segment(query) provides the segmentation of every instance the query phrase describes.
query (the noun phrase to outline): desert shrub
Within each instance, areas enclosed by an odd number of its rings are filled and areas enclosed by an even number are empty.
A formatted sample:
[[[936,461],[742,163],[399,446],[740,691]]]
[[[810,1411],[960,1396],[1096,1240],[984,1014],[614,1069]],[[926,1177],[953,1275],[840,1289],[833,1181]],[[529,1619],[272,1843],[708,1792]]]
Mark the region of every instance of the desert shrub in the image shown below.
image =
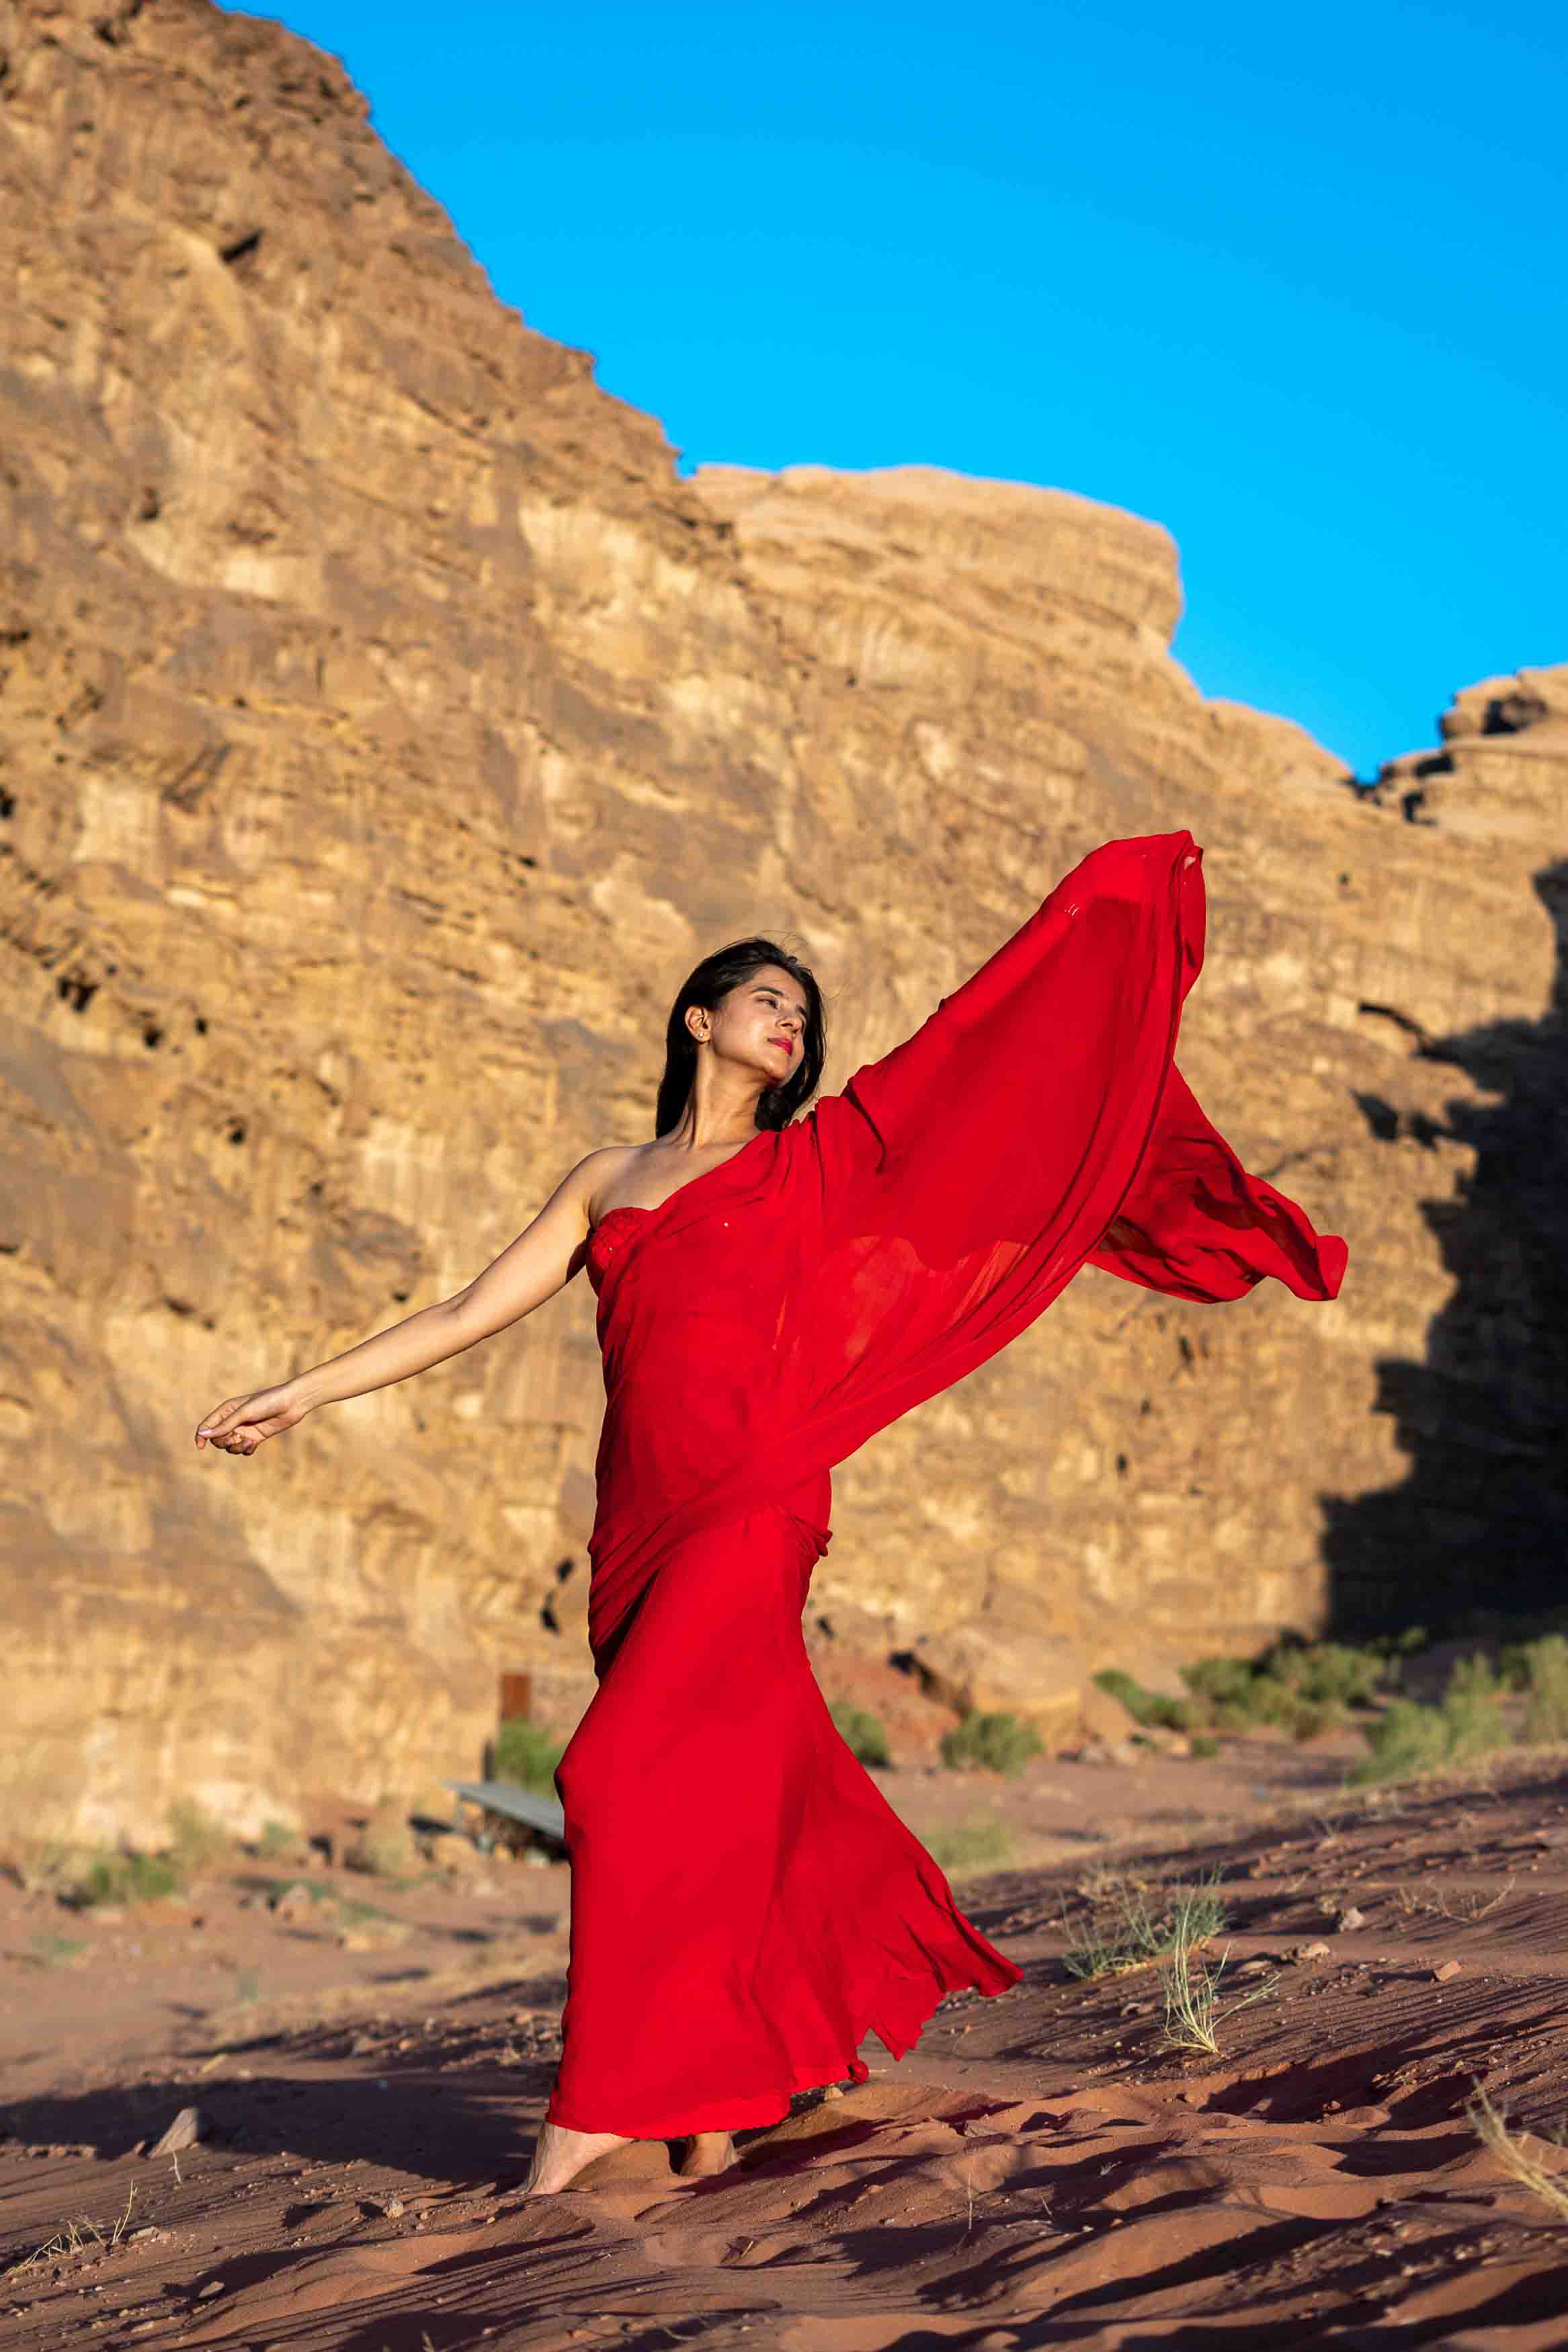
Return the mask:
[[[1364,1733],[1370,1752],[1349,1774],[1353,1782],[1363,1784],[1379,1780],[1402,1779],[1441,1769],[1451,1758],[1451,1729],[1441,1707],[1397,1698]]]
[[[1366,1705],[1397,1673],[1397,1666],[1385,1647],[1357,1648],[1332,1643],[1282,1642],[1254,1661],[1218,1657],[1201,1660],[1180,1670],[1195,1697],[1194,1715],[1218,1729],[1235,1732],[1260,1726],[1277,1726],[1302,1740],[1315,1738],[1352,1708]]]
[[[1264,1676],[1281,1682],[1305,1707],[1338,1712],[1367,1704],[1398,1672],[1393,1662],[1383,1651],[1327,1642],[1299,1645],[1288,1643],[1276,1645],[1261,1663]]]
[[[1509,1743],[1511,1734],[1500,1703],[1505,1687],[1488,1661],[1479,1654],[1456,1662],[1441,1701],[1435,1706],[1398,1698],[1364,1731],[1370,1753],[1350,1775],[1358,1783],[1400,1779],[1464,1764]]]
[[[1132,1675],[1120,1669],[1107,1668],[1092,1676],[1094,1683],[1123,1705],[1136,1722],[1147,1727],[1162,1727],[1185,1732],[1188,1727],[1195,1711],[1185,1702],[1145,1689]]]
[[[1007,1825],[998,1820],[982,1818],[921,1832],[922,1842],[943,1872],[954,1876],[1006,1867],[1012,1856],[1012,1840]]]
[[[1181,1668],[1181,1675],[1195,1697],[1215,1711],[1226,1709],[1246,1710],[1251,1702],[1258,1672],[1251,1661],[1240,1658],[1213,1657],[1199,1660]]]
[[[1505,1687],[1487,1657],[1479,1654],[1455,1662],[1440,1707],[1452,1727],[1453,1753],[1460,1760],[1508,1744],[1512,1735],[1499,1704]]]
[[[831,1708],[832,1721],[857,1760],[868,1767],[888,1767],[892,1761],[884,1730],[878,1717],[869,1710],[846,1703],[839,1703]]]
[[[302,1843],[299,1832],[279,1819],[268,1819],[263,1825],[255,1847],[256,1854],[261,1859],[275,1860],[291,1852]]]
[[[939,1746],[943,1762],[952,1769],[984,1769],[1016,1776],[1042,1746],[1035,1727],[1011,1713],[975,1711],[944,1736]]]
[[[196,1874],[212,1867],[229,1854],[234,1843],[227,1830],[202,1807],[193,1801],[183,1801],[171,1807],[169,1853],[183,1873]]]
[[[172,1854],[150,1855],[128,1852],[112,1851],[94,1856],[77,1856],[61,1889],[64,1898],[77,1908],[89,1908],[99,1904],[121,1905],[172,1895],[183,1890],[185,1874]]]
[[[1502,1673],[1511,1685],[1528,1695],[1523,1735],[1529,1741],[1547,1743],[1568,1741],[1568,1637],[1558,1632],[1516,1646],[1503,1655]]]
[[[498,1780],[553,1794],[554,1775],[565,1749],[538,1726],[521,1718],[502,1724],[494,1744],[491,1774]]]

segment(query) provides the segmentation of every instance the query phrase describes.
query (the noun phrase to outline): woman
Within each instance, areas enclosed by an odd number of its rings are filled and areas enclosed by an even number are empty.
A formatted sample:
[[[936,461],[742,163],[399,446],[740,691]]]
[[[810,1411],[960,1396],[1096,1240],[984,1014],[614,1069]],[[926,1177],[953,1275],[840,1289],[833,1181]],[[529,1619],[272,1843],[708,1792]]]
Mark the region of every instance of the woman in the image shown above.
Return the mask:
[[[800,1119],[824,1056],[821,997],[808,970],[766,940],[747,940],[700,964],[675,1001],[653,1142],[596,1151],[571,1171],[530,1226],[467,1288],[298,1379],[218,1407],[195,1437],[243,1456],[316,1408],[425,1370],[524,1317],[585,1265],[595,1290],[607,1395],[591,1555],[590,1634],[601,1683],[558,1773],[572,1866],[571,1952],[562,2061],[528,2181],[535,2194],[560,2189],[594,2157],[637,2137],[688,2139],[683,2171],[714,2171],[733,2159],[732,2130],[778,2120],[798,2088],[865,2073],[854,2053],[869,2030],[899,2056],[947,1991],[1001,1992],[1019,1975],[956,1910],[944,1878],[835,1734],[806,1661],[800,1620],[812,1565],[827,1546],[831,1468],[905,1410],[970,1371],[1039,1316],[1086,1261],[1189,1300],[1231,1299],[1270,1275],[1307,1299],[1336,1295],[1346,1253],[1277,1191],[1246,1173],[1200,1111],[1172,1061],[1181,1004],[1201,964],[1204,909],[1198,851],[1184,834],[1107,844],[1074,870],[1021,929],[909,1040]]]

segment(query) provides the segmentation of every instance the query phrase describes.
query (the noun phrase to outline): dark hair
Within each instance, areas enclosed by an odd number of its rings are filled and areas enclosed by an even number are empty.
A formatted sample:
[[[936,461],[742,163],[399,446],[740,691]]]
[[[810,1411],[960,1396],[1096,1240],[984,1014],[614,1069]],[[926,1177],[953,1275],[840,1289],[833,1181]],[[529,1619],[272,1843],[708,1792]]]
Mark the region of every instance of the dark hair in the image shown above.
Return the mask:
[[[689,1096],[695,1072],[696,1045],[685,1024],[685,1013],[694,1004],[713,1011],[728,993],[761,968],[775,966],[784,970],[799,984],[807,1003],[800,1057],[787,1081],[765,1087],[755,1111],[758,1129],[783,1129],[818,1088],[825,1058],[825,1024],[821,992],[813,974],[804,963],[767,939],[756,937],[730,944],[704,959],[692,971],[676,996],[666,1028],[666,1064],[657,1096],[654,1133],[662,1136],[677,1125]]]

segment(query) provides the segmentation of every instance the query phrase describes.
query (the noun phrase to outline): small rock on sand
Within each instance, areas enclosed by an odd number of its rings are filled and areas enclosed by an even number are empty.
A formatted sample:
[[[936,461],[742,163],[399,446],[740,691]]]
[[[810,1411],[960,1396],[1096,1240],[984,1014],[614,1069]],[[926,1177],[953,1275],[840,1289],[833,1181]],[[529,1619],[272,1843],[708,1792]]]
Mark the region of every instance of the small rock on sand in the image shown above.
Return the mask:
[[[1354,1933],[1366,1926],[1365,1916],[1360,1909],[1353,1906],[1341,1912],[1336,1925],[1339,1933]]]
[[[198,2143],[204,2135],[206,2127],[200,2107],[191,2105],[181,2109],[156,2142],[146,2152],[152,2158],[175,2154]]]
[[[1439,1984],[1448,1982],[1461,1972],[1462,1964],[1458,1958],[1450,1958],[1438,1965],[1433,1971],[1433,1980]]]

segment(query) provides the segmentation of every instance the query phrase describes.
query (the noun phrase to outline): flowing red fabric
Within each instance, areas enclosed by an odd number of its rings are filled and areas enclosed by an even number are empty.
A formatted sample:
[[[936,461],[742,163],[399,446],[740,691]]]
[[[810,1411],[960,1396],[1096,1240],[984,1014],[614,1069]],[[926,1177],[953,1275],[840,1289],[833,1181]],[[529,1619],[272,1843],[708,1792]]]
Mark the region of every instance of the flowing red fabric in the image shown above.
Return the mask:
[[[1346,1252],[1281,1193],[1245,1171],[1197,1106],[1173,1063],[1181,1006],[1203,961],[1200,853],[1186,833],[1108,844],[1082,862],[1026,924],[906,1042],[788,1129],[759,1135],[653,1211],[612,1211],[589,1244],[608,1400],[599,1459],[589,1626],[601,1683],[559,1770],[572,1871],[572,1940],[565,2050],[549,2115],[573,2127],[653,2137],[777,2119],[795,2089],[850,2074],[867,2030],[899,2055],[947,1990],[1004,1990],[1019,1974],[957,1911],[941,1875],[837,1738],[810,1673],[799,1622],[812,1564],[827,1544],[829,1472],[878,1430],[988,1359],[1046,1308],[1085,1262],[1189,1300],[1232,1299],[1270,1275],[1308,1300],[1336,1296]]]

